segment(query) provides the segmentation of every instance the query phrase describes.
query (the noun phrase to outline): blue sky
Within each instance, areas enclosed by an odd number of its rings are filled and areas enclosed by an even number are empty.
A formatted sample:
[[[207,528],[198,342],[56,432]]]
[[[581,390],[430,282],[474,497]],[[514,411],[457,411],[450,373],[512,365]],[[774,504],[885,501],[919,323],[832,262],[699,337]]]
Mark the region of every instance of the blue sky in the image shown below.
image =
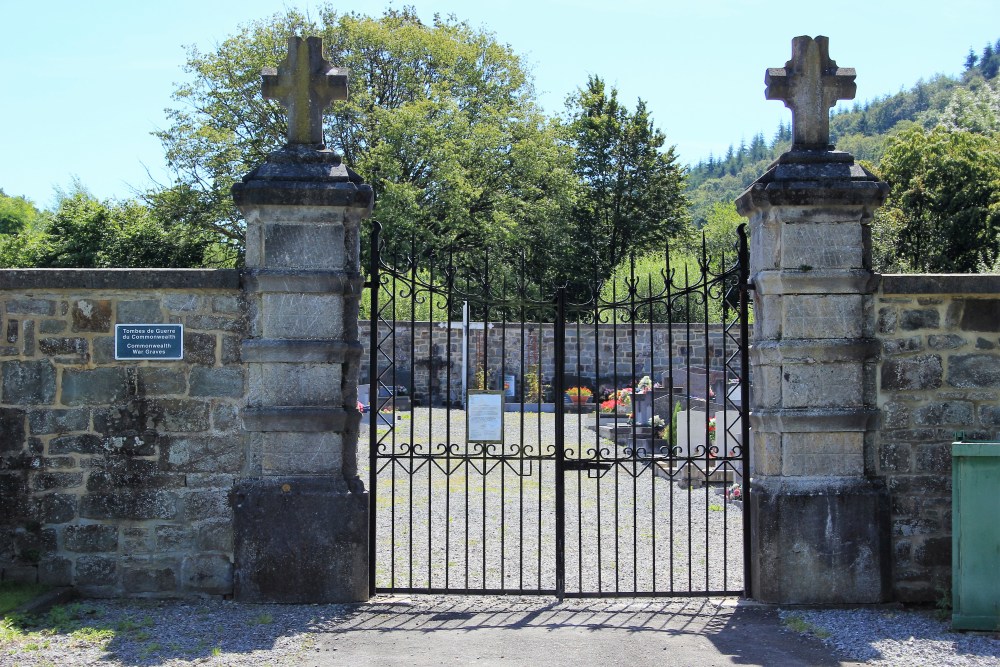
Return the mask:
[[[790,56],[791,38],[801,34],[829,36],[831,56],[843,67],[856,67],[859,101],[895,92],[935,73],[959,74],[967,51],[1000,39],[1000,4],[994,0],[819,2],[804,0],[701,0],[697,2],[638,0],[496,0],[476,3],[457,0],[412,0],[419,14],[428,20],[436,13],[455,15],[490,30],[525,58],[532,70],[541,103],[550,112],[561,111],[565,97],[594,73],[617,85],[622,99],[632,105],[641,96],[684,163],[694,163],[762,130],[769,138],[780,122],[791,117],[781,103],[764,101],[763,74],[767,67],[781,67]],[[75,177],[100,198],[124,198],[151,185],[150,174],[159,182],[169,182],[158,140],[149,134],[165,124],[163,109],[172,105],[173,84],[184,79],[185,44],[209,50],[243,23],[269,16],[286,6],[307,9],[319,3],[265,0],[89,0],[54,0],[30,2],[3,0],[4,39],[0,43],[0,63],[5,79],[0,108],[0,186],[7,194],[27,196],[42,208],[52,204],[55,187],[67,188]],[[389,3],[384,1],[342,0],[334,4],[339,10],[378,15]]]

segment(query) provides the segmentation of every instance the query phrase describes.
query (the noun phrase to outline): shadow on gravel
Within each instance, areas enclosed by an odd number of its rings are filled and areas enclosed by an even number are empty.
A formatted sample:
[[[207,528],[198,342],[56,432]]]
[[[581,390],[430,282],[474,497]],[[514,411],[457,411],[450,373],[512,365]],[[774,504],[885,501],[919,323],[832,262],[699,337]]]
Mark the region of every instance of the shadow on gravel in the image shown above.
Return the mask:
[[[541,665],[579,664],[792,665],[834,666],[842,664],[821,641],[784,630],[775,610],[707,599],[603,600],[568,600],[560,603],[548,598],[439,598],[431,600],[389,598],[352,608],[341,620],[325,627],[305,655],[300,667],[322,667],[338,664],[420,665],[472,660]]]

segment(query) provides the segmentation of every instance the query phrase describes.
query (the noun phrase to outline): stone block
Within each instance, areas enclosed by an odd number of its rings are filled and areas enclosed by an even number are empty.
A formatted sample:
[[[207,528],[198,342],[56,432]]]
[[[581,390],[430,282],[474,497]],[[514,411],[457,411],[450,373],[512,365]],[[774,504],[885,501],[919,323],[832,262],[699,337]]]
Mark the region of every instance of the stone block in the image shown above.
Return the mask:
[[[200,551],[232,552],[233,548],[233,521],[228,519],[224,521],[210,521],[200,524],[197,529],[196,548]]]
[[[241,438],[229,437],[189,436],[187,437],[172,437],[167,445],[166,464],[169,470],[188,472],[238,473],[243,467],[243,444]]]
[[[898,314],[895,308],[889,307],[883,307],[878,310],[877,330],[879,333],[888,335],[895,334],[898,326]]]
[[[781,434],[757,430],[752,430],[751,436],[753,451],[751,458],[752,464],[751,472],[753,476],[765,475],[780,475],[782,466]]]
[[[290,294],[286,293],[272,294],[264,293],[262,297],[262,336],[266,338],[339,339],[343,334],[344,328],[343,318],[344,302],[343,296],[322,294]]]
[[[950,357],[946,379],[948,384],[955,387],[970,388],[986,387],[995,388],[1000,387],[1000,355],[994,354],[980,353],[976,354],[954,355]]]
[[[138,392],[140,395],[157,396],[183,394],[187,391],[187,383],[183,369],[171,367],[139,367],[138,372]]]
[[[123,553],[132,554],[136,554],[147,553],[153,551],[150,535],[150,530],[144,526],[123,526],[121,532],[121,548]]]
[[[38,583],[45,585],[62,587],[72,585],[73,581],[72,569],[73,563],[67,558],[51,555],[42,558],[39,562],[37,567],[38,571]]]
[[[344,268],[344,227],[340,224],[267,224],[264,228],[264,261],[267,268],[318,269],[331,269],[340,270]]]
[[[965,339],[957,334],[948,334],[944,335],[930,335],[927,337],[928,347],[937,350],[948,350],[957,349],[965,345]]]
[[[888,356],[904,353],[919,351],[923,349],[923,343],[920,336],[913,336],[908,338],[886,339],[882,339],[883,355]]]
[[[191,364],[214,365],[216,361],[216,339],[215,335],[211,334],[192,332],[185,328],[184,337],[184,361]]]
[[[882,474],[897,473],[909,473],[912,469],[912,446],[908,443],[903,443],[883,442],[879,449],[879,470]]]
[[[173,313],[185,313],[197,310],[201,307],[202,302],[202,298],[196,295],[185,293],[179,294],[170,294],[163,296],[160,302],[164,308]]]
[[[784,297],[783,338],[860,338],[863,334],[863,298],[859,295],[789,295]]]
[[[17,408],[0,408],[0,454],[7,454],[21,451],[24,447],[26,441],[25,422],[25,411]]]
[[[240,315],[244,311],[240,297],[235,295],[224,295],[222,296],[213,296],[211,299],[211,311],[218,313]]]
[[[913,555],[913,559],[917,565],[932,567],[950,567],[952,563],[952,538],[949,536],[941,537],[930,537],[922,541],[914,550]]]
[[[225,317],[213,315],[190,315],[187,319],[187,324],[193,329],[201,331],[218,331],[242,333],[243,325],[242,320],[230,317]]]
[[[176,559],[168,558],[128,558],[124,560],[122,569],[123,573],[122,580],[124,591],[131,594],[142,593],[167,593],[176,592],[178,585],[178,564]]]
[[[117,551],[118,545],[118,527],[113,525],[91,524],[87,525],[68,525],[63,530],[64,547],[67,551],[88,553]]]
[[[165,432],[202,432],[209,429],[209,404],[202,401],[183,399],[163,399],[157,402],[162,411],[162,418],[158,426]],[[192,372],[200,370],[196,368]]]
[[[74,431],[83,431],[89,429],[90,417],[90,410],[79,408],[77,409],[50,409],[34,410],[28,413],[28,421],[30,430],[33,435],[58,434]]]
[[[323,432],[313,433],[297,433],[266,432],[249,434],[251,445],[256,447],[261,451],[263,472],[269,475],[278,475],[339,474],[342,469],[342,436],[338,433]]]
[[[82,556],[76,559],[74,581],[77,586],[105,586],[115,584],[117,579],[117,556]]]
[[[46,319],[39,322],[39,333],[44,334],[56,334],[63,333],[68,327],[68,323],[63,320]]]
[[[782,476],[861,476],[864,471],[863,448],[863,432],[843,432],[841,433],[783,433],[782,438]]]
[[[223,368],[192,368],[190,376],[190,382],[189,395],[203,397],[229,397],[234,398],[243,397],[245,390],[245,374],[242,367],[227,367]]]
[[[924,472],[937,473],[943,475],[951,475],[951,444],[935,443],[933,444],[921,444],[916,447],[916,472]]]
[[[212,428],[216,431],[233,431],[239,427],[239,409],[237,405],[223,403],[212,406],[211,410]]]
[[[202,491],[192,491],[184,495],[184,519],[188,522],[194,522],[202,520],[226,518],[231,515],[231,509],[228,503],[228,488]]]
[[[92,339],[91,350],[92,361],[97,364],[115,363],[115,356],[114,336],[99,336]]]
[[[923,406],[914,410],[914,424],[920,426],[929,426],[952,425],[961,429],[973,423],[974,417],[974,407],[972,403],[967,401],[948,401]]]
[[[814,408],[829,407],[862,407],[864,403],[863,365],[860,361],[855,363],[797,364],[785,364],[782,387],[782,400],[784,407],[793,408],[810,407]]]
[[[74,453],[81,454],[97,454],[104,451],[101,438],[94,434],[77,434],[55,437],[49,442],[48,449],[48,455],[57,455]]]
[[[73,301],[71,307],[73,332],[87,332],[110,333],[112,322],[112,302],[108,300],[79,299]]]
[[[1000,426],[1000,406],[996,405],[983,405],[979,407],[979,419],[981,426],[990,427]]]
[[[194,535],[192,529],[185,525],[160,525],[155,527],[155,535],[156,547],[159,552],[180,551],[187,551],[192,547]]]
[[[217,554],[200,554],[193,556],[187,556],[182,562],[182,586],[185,591],[213,595],[230,595],[233,591],[233,566],[228,556]]]
[[[63,376],[61,398],[62,404],[70,406],[110,404],[123,401],[128,395],[129,391],[126,374],[124,367],[106,367],[84,370],[64,369]]]
[[[904,331],[910,331],[922,329],[936,329],[940,327],[940,314],[937,309],[929,308],[923,309],[914,309],[904,310],[900,313],[899,322],[900,329]]]
[[[882,426],[886,429],[896,429],[905,428],[909,425],[910,415],[910,409],[906,404],[895,402],[887,402],[882,409]]]
[[[306,406],[337,405],[342,403],[341,385],[342,379],[342,364],[294,364],[290,363],[264,364],[251,363],[249,367],[249,384],[248,405]]]
[[[173,520],[177,518],[178,499],[175,493],[167,491],[123,490],[109,493],[88,493],[82,496],[80,502],[80,516],[89,519],[108,519],[147,520],[156,519]]]
[[[960,326],[963,331],[990,332],[1000,332],[1000,299],[969,299],[965,303],[960,321]]]
[[[147,323],[152,324],[165,322],[164,317],[159,300],[130,300],[128,301],[119,301],[117,305],[117,323],[126,324],[132,324]]]
[[[787,269],[799,269],[805,266],[815,269],[838,268],[863,268],[862,257],[863,246],[862,239],[862,226],[855,223],[816,223],[811,221],[811,224],[783,224],[780,229],[781,239],[779,246],[782,258],[781,267]]]
[[[23,298],[10,299],[6,303],[6,313],[27,314],[50,316],[54,316],[56,313],[57,302],[52,300],[45,299]]]
[[[922,355],[906,358],[885,360],[882,365],[881,374],[881,390],[912,390],[935,389],[941,387],[943,374],[942,359],[940,355]]]
[[[51,493],[43,496],[40,500],[40,518],[43,523],[48,524],[60,524],[72,521],[76,518],[78,498],[74,495],[58,493]]]
[[[867,480],[847,479],[835,480],[816,478],[795,482],[785,479],[765,478],[754,481],[749,503],[751,512],[752,596],[755,600],[777,604],[873,604],[887,601],[891,594],[891,543],[889,535],[889,497],[884,488]]]
[[[31,487],[33,491],[47,491],[56,489],[65,490],[70,490],[83,485],[83,472],[35,472],[31,474]]]
[[[332,485],[332,480],[321,478],[281,478],[274,480],[249,480],[236,487],[232,495],[234,514],[234,599],[243,602],[320,603],[363,601],[368,600],[368,493],[352,494]]]
[[[236,336],[222,336],[221,364],[225,365],[238,364],[241,362],[241,339]]]
[[[88,345],[86,339],[75,337],[63,337],[59,338],[41,338],[38,342],[39,349],[42,354],[50,356],[61,355],[75,355],[82,358],[86,358],[88,353]]]
[[[2,394],[4,403],[20,405],[43,405],[50,404],[54,401],[56,393],[56,370],[49,360],[38,361],[7,361],[2,363]]]
[[[996,348],[996,343],[981,337],[976,338],[975,348],[983,350],[992,350]]]

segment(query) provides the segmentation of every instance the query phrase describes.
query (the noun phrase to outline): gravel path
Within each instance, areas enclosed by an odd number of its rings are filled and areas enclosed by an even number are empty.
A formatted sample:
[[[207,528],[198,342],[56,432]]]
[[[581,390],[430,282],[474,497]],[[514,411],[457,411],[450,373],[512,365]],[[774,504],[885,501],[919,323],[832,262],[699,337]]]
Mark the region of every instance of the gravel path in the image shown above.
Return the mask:
[[[846,657],[871,665],[884,666],[983,667],[1000,665],[1000,633],[963,633],[951,632],[947,621],[936,619],[934,612],[867,609],[833,609],[829,610],[783,610],[780,615],[788,627],[815,635]]]
[[[435,458],[381,460],[377,489],[377,586],[396,589],[554,590],[556,574],[556,511],[555,466],[552,460],[449,459],[442,444],[437,446]],[[566,592],[659,593],[742,590],[742,506],[725,498],[723,483],[696,488],[672,479],[640,459],[607,466],[603,471],[576,470],[565,475]],[[461,442],[465,433],[464,412],[419,408],[396,422],[395,446],[389,433],[383,446],[405,455],[410,441],[423,446],[419,453],[427,453],[427,443]],[[555,415],[526,414],[506,413],[505,444],[496,446],[492,453],[550,455],[554,441]],[[615,457],[614,445],[586,427],[592,416],[567,415],[564,424],[568,458],[591,458],[598,448],[602,458]],[[367,430],[363,430],[359,456],[367,457]],[[466,452],[463,444],[450,451],[452,456]]]

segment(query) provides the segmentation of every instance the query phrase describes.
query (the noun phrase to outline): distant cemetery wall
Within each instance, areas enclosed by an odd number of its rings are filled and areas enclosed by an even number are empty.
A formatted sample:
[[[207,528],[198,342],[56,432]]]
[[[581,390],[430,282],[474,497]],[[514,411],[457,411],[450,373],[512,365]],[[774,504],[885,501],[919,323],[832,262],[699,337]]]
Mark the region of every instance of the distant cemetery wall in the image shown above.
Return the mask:
[[[566,373],[592,389],[630,386],[632,376],[648,375],[665,385],[671,362],[675,371],[674,386],[685,386],[687,365],[709,369],[710,383],[720,381],[725,359],[736,352],[739,339],[738,327],[725,334],[719,325],[686,324],[636,324],[633,341],[631,325],[602,324],[577,327],[568,323],[566,329]],[[417,322],[414,328],[406,323],[396,323],[392,336],[382,350],[396,356],[397,384],[408,386],[411,372],[414,393],[418,400],[442,403],[447,395],[453,400],[460,398],[462,386],[462,323],[453,324],[450,336],[443,324]],[[492,323],[485,333],[480,322],[469,334],[468,386],[475,386],[476,372],[487,373],[491,388],[498,388],[504,374],[517,375],[517,382],[522,382],[522,373],[538,373],[542,384],[551,384],[555,371],[555,341],[553,324],[509,323]],[[365,348],[361,360],[361,383],[369,382],[370,322],[360,321],[360,340]],[[690,379],[691,384],[705,386],[703,375]],[[390,334],[388,326],[380,326],[380,337],[385,338]]]
[[[902,601],[931,601],[940,599],[951,586],[951,444],[960,430],[970,439],[998,439],[1000,435],[1000,276],[992,275],[884,275],[876,306],[878,333],[882,343],[878,402],[883,417],[875,464],[878,474],[886,479],[891,499],[895,599]]]
[[[239,350],[246,326],[238,272],[228,270],[0,270],[0,334],[0,575],[5,580],[24,580],[76,587],[88,595],[229,594],[232,590],[232,513],[226,496],[245,467],[239,416],[247,384]],[[183,361],[114,361],[115,323],[174,323],[183,325]]]

